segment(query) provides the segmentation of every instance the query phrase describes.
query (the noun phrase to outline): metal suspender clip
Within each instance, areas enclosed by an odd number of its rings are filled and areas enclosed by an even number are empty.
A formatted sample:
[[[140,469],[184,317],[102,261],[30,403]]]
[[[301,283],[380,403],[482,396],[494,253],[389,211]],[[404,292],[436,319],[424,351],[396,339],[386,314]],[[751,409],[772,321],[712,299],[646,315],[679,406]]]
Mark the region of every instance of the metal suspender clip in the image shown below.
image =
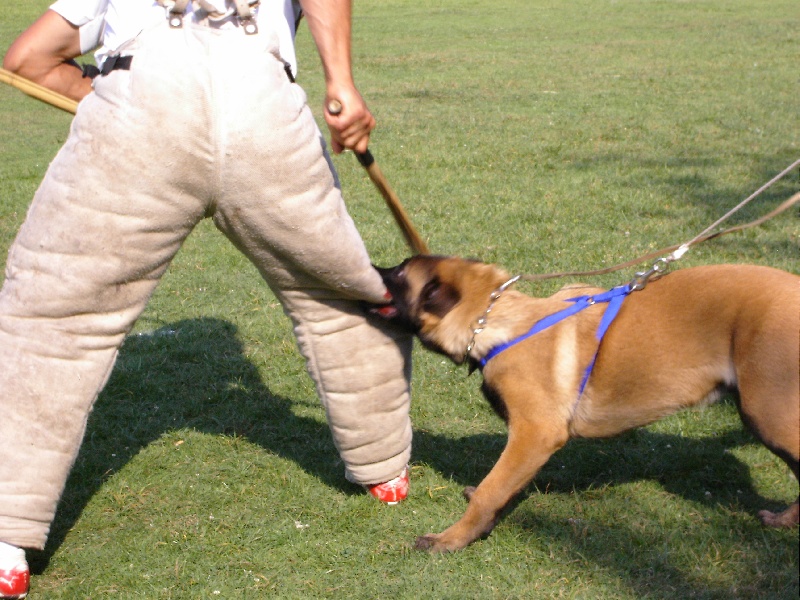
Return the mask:
[[[258,29],[256,21],[253,17],[246,17],[248,18],[239,17],[239,21],[246,35],[253,35],[258,33]]]
[[[190,0],[157,0],[166,9],[169,26],[174,29],[181,28],[183,24],[183,16]]]
[[[241,25],[246,35],[253,35],[258,33],[258,29],[256,21],[252,13],[251,8],[256,6],[260,3],[258,0],[254,1],[248,0],[235,0],[236,10],[240,25]]]
[[[259,5],[261,0],[234,0],[235,8],[239,23],[247,35],[252,35],[258,33],[258,27],[254,16],[251,9]],[[165,7],[167,14],[168,23],[171,28],[181,28],[183,24],[183,17],[190,0],[158,0],[159,4]],[[217,20],[231,14],[231,12],[224,14],[214,13],[214,7],[207,2],[201,0],[197,3],[213,16],[216,15],[212,20]]]
[[[168,22],[170,27],[174,29],[182,28],[182,24],[183,15],[179,13],[174,13],[170,12],[168,16]]]

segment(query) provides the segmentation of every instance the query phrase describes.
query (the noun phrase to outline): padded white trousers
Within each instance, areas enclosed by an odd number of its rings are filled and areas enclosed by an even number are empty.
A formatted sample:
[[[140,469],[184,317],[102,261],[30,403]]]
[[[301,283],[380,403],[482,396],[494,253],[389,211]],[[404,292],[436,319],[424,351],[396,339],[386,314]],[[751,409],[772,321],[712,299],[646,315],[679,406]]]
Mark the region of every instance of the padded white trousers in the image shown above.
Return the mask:
[[[397,476],[409,460],[411,443],[409,412],[410,337],[377,327],[363,315],[357,300],[382,301],[386,290],[346,209],[323,139],[299,86],[289,82],[278,54],[277,37],[265,27],[255,36],[190,24],[171,30],[165,23],[142,33],[124,53],[134,56],[130,71],[118,70],[96,80],[95,91],[82,101],[65,145],[52,162],[8,255],[0,308],[0,541],[31,548],[43,548],[65,481],[77,455],[92,406],[109,375],[120,346],[182,242],[200,220],[207,217],[256,265],[292,320],[298,343],[326,410],[334,441],[346,467],[346,478],[358,484],[378,483]]]

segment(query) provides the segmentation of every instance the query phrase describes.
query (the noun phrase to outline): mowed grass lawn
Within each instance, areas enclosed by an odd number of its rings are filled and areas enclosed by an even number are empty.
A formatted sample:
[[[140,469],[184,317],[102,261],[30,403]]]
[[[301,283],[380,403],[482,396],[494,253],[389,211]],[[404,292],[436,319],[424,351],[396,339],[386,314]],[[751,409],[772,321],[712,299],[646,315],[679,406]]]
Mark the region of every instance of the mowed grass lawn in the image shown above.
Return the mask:
[[[466,508],[460,490],[481,480],[505,446],[505,428],[479,394],[479,378],[419,348],[415,349],[413,418],[415,433],[410,499],[397,507],[384,507],[346,481],[320,406],[280,307],[252,267],[206,222],[187,241],[123,348],[111,380],[97,403],[45,552],[33,554],[33,598],[655,598],[798,598],[798,530],[768,531],[754,517],[759,508],[779,509],[797,498],[798,486],[786,467],[741,427],[732,398],[711,407],[690,411],[611,440],[572,442],[554,456],[490,535],[457,555],[433,556],[411,550],[416,535],[444,529]],[[433,251],[497,261],[512,272],[535,273],[602,268],[691,238],[800,156],[800,13],[795,0],[639,0],[446,0],[429,6],[411,0],[376,0],[355,2],[354,53],[357,81],[379,121],[370,148]],[[67,136],[70,116],[5,86],[0,89],[0,244],[5,254],[51,158]],[[752,262],[800,272],[800,219],[797,208],[762,226],[695,247],[678,266]],[[352,155],[336,157],[349,208],[377,264],[393,265],[409,254],[388,211]],[[6,5],[0,28],[0,53],[49,4],[46,0]],[[298,35],[302,82],[317,113],[322,103],[322,77],[305,24]],[[730,219],[730,226],[762,215],[800,188],[796,170]],[[608,287],[629,280],[632,271],[591,279]],[[520,286],[533,294],[549,294],[564,281]]]

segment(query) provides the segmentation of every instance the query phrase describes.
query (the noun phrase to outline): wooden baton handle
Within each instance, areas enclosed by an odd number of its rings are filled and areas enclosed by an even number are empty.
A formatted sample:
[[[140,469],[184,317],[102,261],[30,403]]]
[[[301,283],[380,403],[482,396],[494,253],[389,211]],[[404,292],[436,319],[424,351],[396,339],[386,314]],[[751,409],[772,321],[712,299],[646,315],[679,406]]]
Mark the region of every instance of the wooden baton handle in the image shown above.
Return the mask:
[[[414,226],[398,197],[394,192],[376,162],[368,148],[364,153],[355,153],[359,162],[366,170],[371,180],[383,197],[406,241],[410,248],[417,254],[430,254],[429,248]],[[336,115],[341,114],[342,106],[338,100],[330,100],[326,107],[329,113]]]

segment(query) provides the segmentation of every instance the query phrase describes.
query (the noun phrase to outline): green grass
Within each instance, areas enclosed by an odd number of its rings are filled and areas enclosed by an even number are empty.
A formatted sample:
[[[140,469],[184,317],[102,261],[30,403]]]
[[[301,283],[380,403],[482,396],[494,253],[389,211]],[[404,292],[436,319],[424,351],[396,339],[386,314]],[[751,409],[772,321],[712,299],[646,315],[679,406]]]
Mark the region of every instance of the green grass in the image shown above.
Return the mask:
[[[89,422],[86,440],[65,492],[47,550],[34,556],[33,598],[261,598],[265,597],[598,598],[798,598],[798,532],[764,530],[754,517],[759,508],[781,508],[798,495],[787,468],[742,428],[732,401],[680,415],[609,441],[574,441],[555,455],[488,538],[455,555],[431,556],[410,549],[416,535],[445,528],[465,510],[460,490],[485,476],[505,444],[505,429],[478,393],[479,379],[420,349],[415,350],[413,419],[415,427],[411,499],[396,508],[383,507],[346,482],[317,399],[280,307],[251,266],[206,222],[183,247],[130,338]],[[379,121],[370,148],[434,252],[478,257],[524,273],[601,268],[692,237],[800,156],[798,72],[800,18],[794,0],[735,1],[446,1],[431,7],[407,0],[383,0],[354,6],[356,79]],[[49,161],[66,138],[70,117],[3,86],[0,99],[0,246],[7,249]],[[800,272],[800,222],[796,209],[756,229],[703,244],[687,254],[680,265],[746,261]],[[386,208],[352,156],[335,157],[351,211],[377,264],[394,265],[408,254]],[[298,35],[302,82],[314,108],[322,106],[321,74],[306,27]],[[796,171],[733,217],[730,224],[746,222],[770,210],[800,187]],[[0,52],[49,2],[36,1],[10,6],[0,27]],[[523,285],[531,293],[548,294],[563,281]],[[593,279],[599,285],[615,285],[633,276],[625,272]]]

